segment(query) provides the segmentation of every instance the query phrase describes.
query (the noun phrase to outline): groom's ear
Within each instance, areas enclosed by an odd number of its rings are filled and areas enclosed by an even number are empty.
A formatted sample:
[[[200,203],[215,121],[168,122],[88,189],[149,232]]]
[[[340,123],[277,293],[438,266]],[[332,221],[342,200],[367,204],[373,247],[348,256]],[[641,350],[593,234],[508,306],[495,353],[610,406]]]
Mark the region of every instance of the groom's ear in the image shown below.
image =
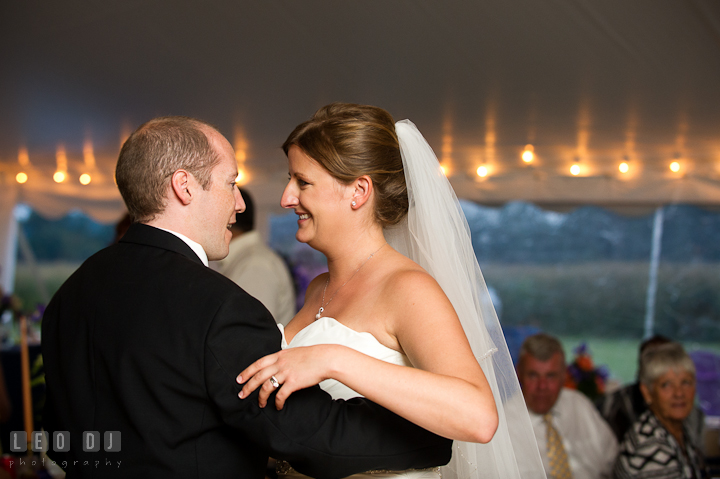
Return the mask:
[[[373,188],[373,184],[371,179],[367,174],[356,179],[353,184],[354,188],[353,195],[352,199],[355,204],[351,207],[354,209],[357,209],[367,202],[370,198]]]
[[[188,205],[192,200],[193,195],[191,191],[191,175],[185,169],[179,169],[173,173],[171,180],[171,184],[174,194],[183,205]]]

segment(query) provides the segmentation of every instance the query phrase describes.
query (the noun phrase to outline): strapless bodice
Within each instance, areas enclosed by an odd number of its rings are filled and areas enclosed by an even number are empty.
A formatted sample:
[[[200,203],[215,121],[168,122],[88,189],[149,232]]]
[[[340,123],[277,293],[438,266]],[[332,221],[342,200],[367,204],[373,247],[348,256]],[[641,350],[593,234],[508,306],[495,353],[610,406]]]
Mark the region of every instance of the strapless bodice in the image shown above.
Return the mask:
[[[370,332],[358,332],[329,317],[322,317],[298,332],[288,345],[282,324],[277,324],[282,334],[282,348],[306,346],[321,344],[336,344],[348,347],[370,356],[393,364],[405,366],[412,366],[408,358],[402,353],[387,347],[380,343]],[[393,471],[371,471],[350,476],[346,479],[379,479],[383,478],[402,479],[440,479],[439,467],[425,470]],[[333,378],[320,382],[320,387],[327,392],[335,399],[347,399],[355,397],[361,397],[361,395]],[[307,477],[291,469],[287,463],[281,463],[278,476],[285,479],[307,479]]]
[[[283,325],[277,324],[282,334],[282,348],[317,345],[318,344],[336,344],[345,346],[377,359],[393,364],[405,366],[412,366],[408,358],[402,353],[387,347],[380,343],[370,332],[358,332],[329,317],[321,317],[297,333],[288,345],[286,340]],[[320,383],[321,388],[330,394],[334,399],[348,399],[354,397],[360,397],[361,395],[334,379],[329,379]]]

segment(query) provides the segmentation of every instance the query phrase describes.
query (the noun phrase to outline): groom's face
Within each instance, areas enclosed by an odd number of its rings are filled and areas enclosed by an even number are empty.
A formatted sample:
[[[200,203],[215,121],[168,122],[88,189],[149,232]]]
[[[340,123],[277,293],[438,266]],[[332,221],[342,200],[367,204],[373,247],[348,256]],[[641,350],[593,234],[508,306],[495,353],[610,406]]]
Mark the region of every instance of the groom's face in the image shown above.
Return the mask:
[[[233,148],[219,132],[207,132],[209,141],[221,159],[211,172],[211,181],[208,190],[196,189],[198,193],[199,211],[197,227],[199,242],[205,251],[209,260],[219,260],[227,256],[232,235],[229,228],[235,221],[235,214],[244,211],[245,204],[235,182],[238,172]]]

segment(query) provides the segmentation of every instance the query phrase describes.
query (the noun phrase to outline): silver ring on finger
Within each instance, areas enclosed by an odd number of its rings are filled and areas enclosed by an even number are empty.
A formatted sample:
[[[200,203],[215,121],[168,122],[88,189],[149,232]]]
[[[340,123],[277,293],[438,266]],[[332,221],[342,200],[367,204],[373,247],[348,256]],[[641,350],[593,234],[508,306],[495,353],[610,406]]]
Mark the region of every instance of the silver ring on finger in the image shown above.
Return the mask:
[[[269,381],[274,388],[279,388],[280,384],[276,377],[273,374],[269,380]]]

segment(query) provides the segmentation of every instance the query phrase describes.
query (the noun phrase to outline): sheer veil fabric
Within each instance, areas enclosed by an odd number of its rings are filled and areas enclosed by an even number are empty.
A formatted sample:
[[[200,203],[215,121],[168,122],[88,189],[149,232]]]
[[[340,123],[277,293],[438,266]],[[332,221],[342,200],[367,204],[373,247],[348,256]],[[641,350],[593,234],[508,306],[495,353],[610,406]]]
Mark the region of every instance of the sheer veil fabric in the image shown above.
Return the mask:
[[[545,478],[544,471],[530,420],[511,358],[487,288],[472,247],[468,225],[453,189],[441,170],[433,150],[413,123],[407,119],[395,123],[403,161],[409,200],[409,211],[405,219],[398,225],[385,229],[385,237],[392,247],[415,261],[436,279],[453,305],[459,317],[474,354],[481,365],[493,392],[499,415],[499,427],[493,439],[487,445],[454,441],[452,461],[442,469],[442,479],[517,478]]]

